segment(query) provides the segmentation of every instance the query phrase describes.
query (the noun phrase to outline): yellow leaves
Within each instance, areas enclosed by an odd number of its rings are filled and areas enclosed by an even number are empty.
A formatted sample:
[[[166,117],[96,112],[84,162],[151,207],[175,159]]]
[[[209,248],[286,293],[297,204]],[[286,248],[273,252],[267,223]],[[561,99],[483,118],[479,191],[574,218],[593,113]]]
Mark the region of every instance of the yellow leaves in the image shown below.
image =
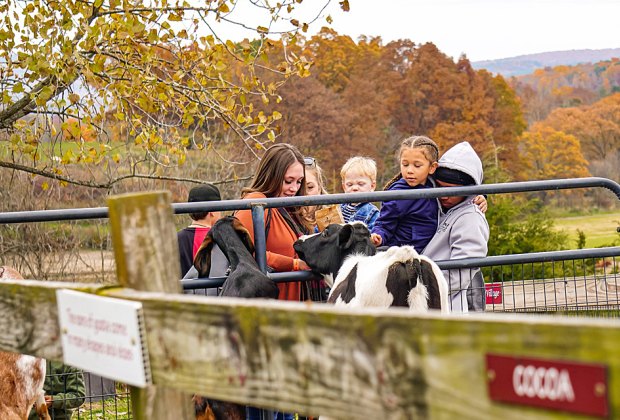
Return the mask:
[[[224,1],[218,8],[218,12],[221,13],[229,13],[230,11],[230,9],[226,3]]]
[[[215,70],[219,72],[223,72],[227,69],[227,65],[222,61],[218,61],[214,67]]]
[[[63,154],[63,155],[61,159],[61,163],[65,165],[73,162],[75,158],[75,156],[72,150],[70,149]]]
[[[24,92],[23,84],[20,82],[18,82],[14,84],[12,89],[13,93],[20,93]]]
[[[74,119],[70,119],[62,123],[61,128],[63,132],[63,135],[66,140],[72,140],[76,141],[81,139],[81,130],[79,121]]]
[[[152,28],[151,30],[150,28],[147,38],[148,42],[149,42],[152,44],[156,44],[159,38],[159,37],[158,33],[156,29]]]
[[[340,5],[342,10],[346,12],[348,12],[350,9],[349,1],[347,0],[343,0],[339,2]]]
[[[182,15],[178,14],[171,13],[168,17],[168,19],[169,21],[178,22],[182,21],[183,19]]]
[[[269,33],[269,29],[263,26],[258,26],[256,30],[257,30],[258,33],[264,35]]]
[[[54,93],[54,89],[51,86],[47,85],[42,88],[40,92],[37,96],[35,100],[35,103],[39,106],[44,106]]]
[[[75,93],[70,93],[68,97],[71,103],[73,104],[77,103],[80,99],[80,97],[79,95]]]

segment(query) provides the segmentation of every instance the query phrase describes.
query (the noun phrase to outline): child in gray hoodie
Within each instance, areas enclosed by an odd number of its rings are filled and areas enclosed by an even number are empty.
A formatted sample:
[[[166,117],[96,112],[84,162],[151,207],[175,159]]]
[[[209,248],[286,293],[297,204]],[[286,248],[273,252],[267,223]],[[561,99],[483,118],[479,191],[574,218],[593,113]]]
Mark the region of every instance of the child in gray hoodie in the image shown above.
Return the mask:
[[[489,227],[484,214],[473,202],[475,195],[467,197],[439,197],[439,221],[437,231],[422,253],[435,261],[480,257],[486,257],[488,248]],[[461,142],[448,150],[438,161],[439,166],[434,174],[437,187],[480,185],[483,179],[483,169],[481,160],[468,142]],[[484,279],[479,268],[458,269],[444,270],[444,275],[449,284],[451,303],[452,312],[484,311],[485,305]]]

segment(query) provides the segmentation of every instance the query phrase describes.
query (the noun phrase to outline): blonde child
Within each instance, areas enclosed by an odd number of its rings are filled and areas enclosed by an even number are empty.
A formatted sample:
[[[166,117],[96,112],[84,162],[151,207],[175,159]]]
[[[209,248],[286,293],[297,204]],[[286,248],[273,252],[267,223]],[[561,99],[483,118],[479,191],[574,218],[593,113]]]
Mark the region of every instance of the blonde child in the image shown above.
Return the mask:
[[[324,180],[321,168],[313,157],[305,157],[304,160],[306,187],[306,195],[312,196],[317,195],[323,195],[328,193],[324,186]],[[307,206],[303,208],[302,215],[307,224],[313,227],[314,232],[318,232],[316,224],[316,210],[323,208],[322,204],[317,206]]]
[[[370,192],[375,191],[376,183],[377,170],[375,161],[371,158],[358,156],[348,159],[341,169],[342,186],[345,193]],[[339,206],[345,223],[356,221],[360,221],[366,224],[369,230],[372,230],[379,215],[379,209],[371,203],[344,203]]]

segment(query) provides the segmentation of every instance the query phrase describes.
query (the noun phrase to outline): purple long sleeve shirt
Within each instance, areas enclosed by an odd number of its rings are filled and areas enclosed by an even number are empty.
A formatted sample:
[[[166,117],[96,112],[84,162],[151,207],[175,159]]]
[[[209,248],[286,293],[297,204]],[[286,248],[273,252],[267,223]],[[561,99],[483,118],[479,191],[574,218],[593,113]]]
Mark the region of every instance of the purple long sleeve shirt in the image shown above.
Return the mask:
[[[411,200],[398,200],[383,202],[379,216],[371,233],[378,233],[382,238],[382,246],[392,246],[413,245],[416,250],[421,253],[436,232],[438,221],[438,207],[437,200],[433,198],[422,198]],[[388,188],[388,190],[399,190],[429,188],[434,186],[429,179],[424,185],[410,187],[404,179],[400,179]]]

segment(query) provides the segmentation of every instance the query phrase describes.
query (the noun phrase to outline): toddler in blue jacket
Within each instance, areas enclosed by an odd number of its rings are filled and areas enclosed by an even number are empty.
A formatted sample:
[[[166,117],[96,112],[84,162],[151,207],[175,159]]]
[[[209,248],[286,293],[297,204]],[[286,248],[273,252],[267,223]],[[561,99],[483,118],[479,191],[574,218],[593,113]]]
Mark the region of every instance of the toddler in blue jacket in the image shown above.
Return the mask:
[[[376,184],[377,169],[375,161],[372,158],[356,156],[348,159],[341,169],[342,186],[345,193],[367,192],[371,192],[375,190]],[[360,221],[366,224],[369,230],[372,230],[379,215],[379,210],[373,203],[344,203],[339,206],[345,223],[356,221]]]

